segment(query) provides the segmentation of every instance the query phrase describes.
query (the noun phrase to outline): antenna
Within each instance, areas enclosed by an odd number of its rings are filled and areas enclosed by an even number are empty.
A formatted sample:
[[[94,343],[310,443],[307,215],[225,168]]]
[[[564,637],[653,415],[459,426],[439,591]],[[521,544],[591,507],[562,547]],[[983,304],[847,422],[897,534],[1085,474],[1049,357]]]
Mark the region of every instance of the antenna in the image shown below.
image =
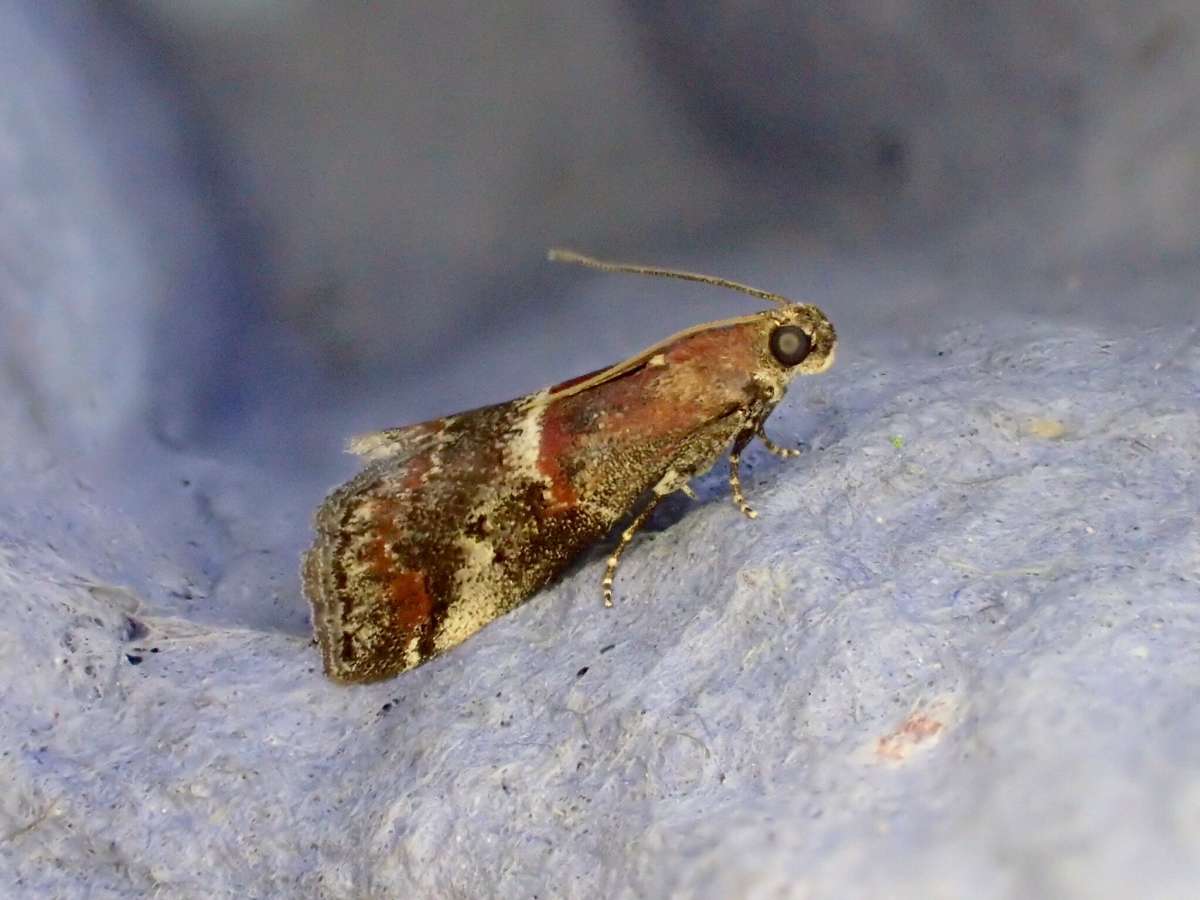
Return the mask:
[[[780,295],[737,282],[713,276],[685,271],[600,260],[565,249],[554,248],[548,251],[547,258],[551,261],[573,263],[605,271],[671,278],[723,287],[786,306],[795,306],[794,302]]]

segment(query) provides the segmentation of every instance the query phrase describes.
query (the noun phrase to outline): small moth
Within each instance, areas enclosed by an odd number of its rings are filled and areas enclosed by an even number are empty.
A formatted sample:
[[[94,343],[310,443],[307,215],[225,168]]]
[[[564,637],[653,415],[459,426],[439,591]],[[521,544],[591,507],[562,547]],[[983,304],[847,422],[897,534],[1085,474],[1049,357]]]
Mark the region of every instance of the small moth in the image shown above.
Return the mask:
[[[766,437],[762,426],[794,376],[822,373],[833,363],[837,335],[819,308],[721,278],[674,270],[600,261],[568,251],[551,251],[550,258],[604,270],[681,279],[729,288],[776,304],[771,310],[691,327],[617,364],[507,402],[353,439],[348,449],[369,461],[357,476],[332,492],[315,514],[316,540],[304,558],[303,581],[327,675],[341,682],[369,682],[402,673],[455,646],[532,595],[625,518],[632,516],[607,560],[602,583],[605,606],[611,606],[614,575],[624,550],[661,500],[676,490],[694,498],[688,480],[707,471],[728,451],[732,500],[748,518],[756,516],[744,498],[739,476],[740,453],[757,436],[772,453],[786,458],[799,451],[778,447]]]

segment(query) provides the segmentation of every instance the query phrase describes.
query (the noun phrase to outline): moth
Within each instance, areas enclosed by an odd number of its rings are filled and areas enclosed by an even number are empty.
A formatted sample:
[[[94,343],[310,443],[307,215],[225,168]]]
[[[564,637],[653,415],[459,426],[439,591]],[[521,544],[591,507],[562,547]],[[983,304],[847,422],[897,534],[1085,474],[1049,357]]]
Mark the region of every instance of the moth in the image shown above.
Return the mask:
[[[607,560],[602,582],[604,604],[612,607],[614,576],[623,553],[662,499],[678,491],[695,498],[688,481],[707,471],[728,452],[731,499],[748,518],[756,516],[744,497],[738,469],[742,452],[756,436],[771,453],[788,458],[799,451],[776,446],[764,433],[764,423],[795,376],[822,373],[834,363],[836,331],[819,308],[722,278],[676,270],[603,261],[558,249],[549,258],[604,270],[679,279],[727,288],[773,303],[773,309],[687,328],[621,362],[510,401],[353,439],[348,449],[367,460],[360,473],[330,494],[315,514],[315,541],[303,560],[303,581],[326,673],[339,682],[370,682],[402,673],[454,647],[531,596],[623,520],[629,519]]]

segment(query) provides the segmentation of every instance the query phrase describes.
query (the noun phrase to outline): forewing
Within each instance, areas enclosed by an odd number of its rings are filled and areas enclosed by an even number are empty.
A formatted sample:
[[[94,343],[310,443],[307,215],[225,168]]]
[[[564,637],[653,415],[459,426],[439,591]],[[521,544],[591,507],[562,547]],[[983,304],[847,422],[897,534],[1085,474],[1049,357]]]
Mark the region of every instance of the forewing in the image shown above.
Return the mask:
[[[514,404],[510,402],[415,426],[379,433],[377,453],[365,448],[374,459],[356,477],[332,493],[316,514],[316,541],[304,560],[304,580],[327,673],[342,681],[372,681],[409,669],[433,655],[435,630],[453,594],[455,570],[462,565],[452,537],[461,526],[463,517],[501,463],[494,438]]]

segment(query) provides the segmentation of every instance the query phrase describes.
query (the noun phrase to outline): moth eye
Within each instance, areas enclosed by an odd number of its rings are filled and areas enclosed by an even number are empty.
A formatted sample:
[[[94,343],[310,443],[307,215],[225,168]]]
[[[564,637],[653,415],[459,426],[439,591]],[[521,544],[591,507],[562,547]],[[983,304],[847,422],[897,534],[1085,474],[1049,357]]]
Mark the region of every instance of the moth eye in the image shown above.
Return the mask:
[[[775,328],[771,333],[769,339],[769,347],[772,354],[781,364],[789,367],[797,365],[803,361],[810,352],[812,344],[810,336],[800,327],[793,325],[784,325]]]

